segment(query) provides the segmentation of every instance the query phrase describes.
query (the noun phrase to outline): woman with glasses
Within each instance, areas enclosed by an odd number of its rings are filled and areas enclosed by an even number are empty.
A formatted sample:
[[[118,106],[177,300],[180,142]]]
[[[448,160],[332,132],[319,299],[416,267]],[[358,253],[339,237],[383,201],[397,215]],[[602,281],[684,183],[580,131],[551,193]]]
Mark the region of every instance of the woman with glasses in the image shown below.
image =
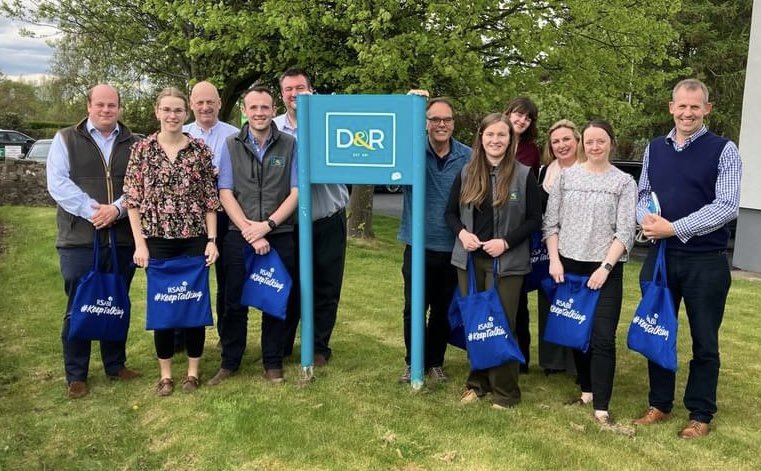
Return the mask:
[[[504,113],[511,123],[516,137],[513,143],[515,150],[515,157],[517,161],[529,167],[537,178],[540,165],[540,149],[536,143],[538,110],[537,106],[528,97],[518,97],[507,104]],[[517,340],[526,361],[526,363],[520,366],[520,373],[527,373],[529,369],[531,336],[529,328],[529,316],[527,292],[522,292],[519,301],[515,327]]]
[[[571,402],[581,405],[592,403],[595,421],[604,428],[613,425],[608,409],[612,392],[616,361],[615,337],[622,304],[623,270],[622,262],[626,261],[634,241],[637,186],[632,177],[610,164],[610,158],[615,149],[615,139],[612,127],[606,121],[589,121],[582,131],[583,152],[579,164],[562,171],[552,185],[544,218],[543,228],[550,260],[549,273],[556,283],[563,283],[565,273],[572,273],[589,277],[587,287],[600,293],[593,320],[588,352],[573,350],[582,394]]]
[[[488,114],[482,121],[474,141],[471,159],[455,179],[450,195],[445,215],[448,224],[457,237],[452,255],[452,264],[456,267],[460,292],[466,295],[468,283],[467,260],[473,255],[476,284],[479,291],[489,288],[495,282],[494,259],[498,259],[496,279],[498,293],[511,330],[515,331],[515,313],[525,274],[530,273],[529,235],[541,226],[541,206],[539,192],[535,178],[528,167],[515,160],[515,148],[511,144],[515,136],[509,119],[501,113]],[[513,406],[520,402],[521,394],[518,382],[518,362],[510,362],[484,370],[472,370],[466,382],[467,388],[460,401],[464,403],[473,402],[491,391],[493,398],[493,407],[500,409]]]
[[[219,257],[216,242],[216,212],[220,205],[212,163],[213,153],[204,143],[182,132],[182,126],[187,117],[188,102],[186,96],[175,88],[167,88],[160,93],[156,101],[155,114],[160,124],[160,130],[134,145],[126,173],[124,187],[125,201],[135,242],[134,262],[140,267],[148,267],[149,259],[165,259],[180,256],[204,256],[208,267]],[[154,331],[154,341],[160,369],[160,379],[155,390],[161,396],[171,395],[174,387],[171,368],[174,351],[174,329],[159,329]],[[183,392],[193,392],[199,386],[199,367],[205,340],[205,326],[185,329],[186,347],[188,358],[187,374],[182,383]]]

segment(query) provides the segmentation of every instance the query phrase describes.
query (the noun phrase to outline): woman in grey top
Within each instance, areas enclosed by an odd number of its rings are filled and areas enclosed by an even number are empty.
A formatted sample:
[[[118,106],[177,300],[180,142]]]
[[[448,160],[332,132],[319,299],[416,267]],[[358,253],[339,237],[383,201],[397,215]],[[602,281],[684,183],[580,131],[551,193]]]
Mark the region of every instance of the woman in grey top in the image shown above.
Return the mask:
[[[601,425],[612,425],[608,410],[612,390],[616,361],[615,336],[621,309],[623,281],[623,267],[617,262],[625,262],[633,243],[635,227],[636,184],[632,177],[611,165],[609,159],[615,147],[615,138],[611,127],[606,121],[590,121],[582,131],[583,152],[580,164],[562,171],[551,190],[544,218],[543,230],[550,259],[550,276],[558,283],[564,282],[564,272],[589,276],[588,288],[601,291],[594,318],[589,348],[587,352],[573,351],[582,394],[571,403],[582,404],[593,403],[595,421]]]

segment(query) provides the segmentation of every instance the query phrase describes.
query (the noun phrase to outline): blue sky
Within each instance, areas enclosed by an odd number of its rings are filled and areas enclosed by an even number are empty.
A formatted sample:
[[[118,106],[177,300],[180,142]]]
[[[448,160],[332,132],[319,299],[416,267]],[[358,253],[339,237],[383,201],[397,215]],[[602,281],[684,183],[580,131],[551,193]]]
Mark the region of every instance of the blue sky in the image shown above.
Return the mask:
[[[53,31],[48,28],[35,27],[14,22],[5,17],[0,17],[0,70],[4,75],[13,76],[21,75],[32,76],[49,73],[49,60],[53,53],[53,49],[46,44],[45,39],[23,37],[18,34],[19,27],[25,26],[48,36]]]

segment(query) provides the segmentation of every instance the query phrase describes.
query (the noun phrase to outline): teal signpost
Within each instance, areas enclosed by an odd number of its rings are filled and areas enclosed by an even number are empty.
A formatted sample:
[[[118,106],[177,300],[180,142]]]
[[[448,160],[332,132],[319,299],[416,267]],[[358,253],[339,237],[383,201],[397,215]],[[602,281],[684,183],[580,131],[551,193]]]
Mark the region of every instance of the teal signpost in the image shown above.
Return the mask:
[[[299,202],[298,209],[299,237],[301,241],[312,241],[311,184],[326,183],[411,185],[413,189],[412,213],[412,316],[411,381],[413,388],[418,389],[423,385],[424,286],[425,118],[425,99],[419,96],[405,95],[301,95],[297,97]],[[312,244],[303,242],[300,246],[301,328],[301,363],[308,378],[312,378],[314,353]]]

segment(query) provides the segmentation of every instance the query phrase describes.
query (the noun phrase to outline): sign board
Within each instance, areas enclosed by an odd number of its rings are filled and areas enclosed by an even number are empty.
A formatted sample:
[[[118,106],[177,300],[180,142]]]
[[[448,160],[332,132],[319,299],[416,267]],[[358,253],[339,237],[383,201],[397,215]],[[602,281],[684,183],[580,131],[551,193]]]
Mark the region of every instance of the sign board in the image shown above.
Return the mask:
[[[425,113],[425,100],[419,97],[400,95],[303,95],[298,97],[299,141],[307,137],[312,154],[310,161],[312,182],[322,183],[377,184],[411,185],[413,180],[412,169],[412,145],[424,145]]]
[[[425,101],[421,96],[399,95],[299,95],[297,99],[299,204],[298,209],[299,241],[312,241],[312,214],[311,185],[323,183],[378,184],[411,185],[413,189],[412,208],[412,295],[411,384],[417,390],[423,385],[424,303],[424,245],[425,163]],[[312,244],[302,242],[299,247],[299,262],[301,305],[301,362],[307,377],[311,378],[314,349]]]

